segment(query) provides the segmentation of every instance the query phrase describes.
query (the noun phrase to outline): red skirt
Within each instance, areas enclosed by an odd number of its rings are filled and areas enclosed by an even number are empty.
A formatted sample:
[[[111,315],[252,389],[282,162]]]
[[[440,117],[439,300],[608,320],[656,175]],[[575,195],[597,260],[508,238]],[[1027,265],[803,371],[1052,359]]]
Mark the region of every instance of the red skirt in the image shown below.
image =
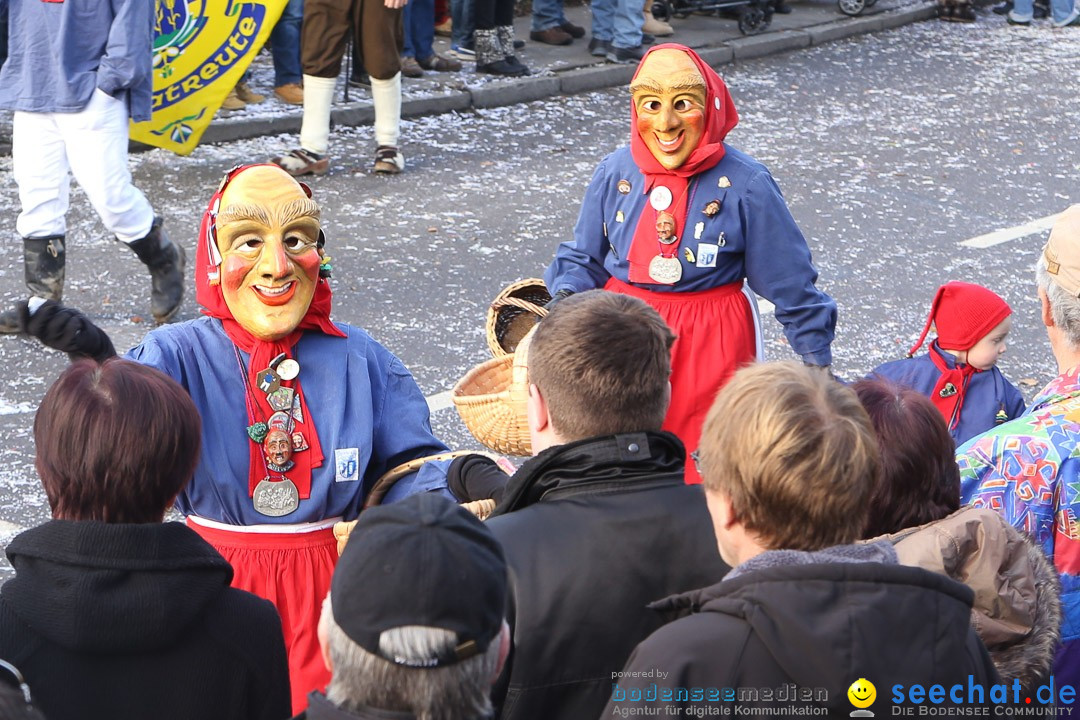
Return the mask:
[[[293,714],[298,714],[307,707],[307,696],[313,689],[324,690],[331,675],[324,663],[317,635],[317,629],[323,601],[330,589],[331,578],[338,556],[332,528],[303,533],[288,534],[236,532],[206,527],[190,520],[186,523],[216,549],[234,568],[233,587],[250,592],[273,603],[280,615],[288,658]]]
[[[755,360],[758,346],[758,330],[754,312],[740,282],[732,283],[710,290],[694,292],[656,292],[639,288],[612,278],[604,285],[606,290],[640,298],[655,308],[677,337],[672,348],[671,403],[662,428],[678,436],[685,445],[688,453],[685,476],[687,484],[701,483],[701,479],[688,454],[697,449],[705,418],[719,390],[730,378],[738,368]]]

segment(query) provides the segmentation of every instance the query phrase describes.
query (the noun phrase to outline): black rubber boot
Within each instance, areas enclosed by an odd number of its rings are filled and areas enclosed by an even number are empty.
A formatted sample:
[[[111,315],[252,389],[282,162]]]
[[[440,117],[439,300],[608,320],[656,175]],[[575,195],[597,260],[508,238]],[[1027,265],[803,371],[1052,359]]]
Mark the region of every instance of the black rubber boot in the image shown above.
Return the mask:
[[[154,318],[159,324],[167,322],[176,314],[182,302],[184,291],[184,282],[185,254],[182,248],[172,243],[163,229],[161,219],[155,217],[149,235],[128,244],[139,258],[149,269],[152,281],[151,300],[151,311]]]
[[[48,300],[61,300],[65,276],[65,235],[37,238],[23,238],[24,246],[24,266],[25,280],[30,297],[37,297]],[[0,313],[0,333],[10,334],[21,332],[18,308],[10,308]]]

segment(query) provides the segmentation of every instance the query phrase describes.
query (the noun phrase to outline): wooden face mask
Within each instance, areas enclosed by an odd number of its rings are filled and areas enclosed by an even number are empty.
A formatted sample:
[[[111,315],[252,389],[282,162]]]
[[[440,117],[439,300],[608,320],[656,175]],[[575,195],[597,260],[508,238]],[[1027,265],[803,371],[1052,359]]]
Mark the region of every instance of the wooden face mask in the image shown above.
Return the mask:
[[[677,49],[656,50],[646,58],[630,88],[637,117],[636,130],[657,161],[666,169],[673,170],[681,166],[698,146],[704,134],[707,91],[706,82],[690,57]]]
[[[216,219],[216,243],[221,256],[220,281],[223,298],[236,321],[253,336],[264,341],[274,341],[289,335],[299,325],[312,301],[319,275],[320,255],[318,248],[320,226],[318,206],[295,180],[279,169],[271,167],[254,167],[236,176],[224,190]]]

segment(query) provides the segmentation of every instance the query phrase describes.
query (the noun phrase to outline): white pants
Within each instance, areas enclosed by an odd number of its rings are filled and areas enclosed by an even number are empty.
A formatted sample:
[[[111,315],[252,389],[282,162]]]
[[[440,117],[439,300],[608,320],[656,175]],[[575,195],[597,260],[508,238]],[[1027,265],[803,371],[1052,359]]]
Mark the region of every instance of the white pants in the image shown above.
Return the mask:
[[[18,186],[22,209],[15,228],[21,237],[42,237],[66,234],[65,215],[69,205],[70,170],[108,230],[124,243],[137,240],[149,234],[154,215],[152,207],[145,197],[133,184],[127,162],[128,142],[128,115],[125,103],[96,89],[88,105],[78,113],[14,113],[12,147],[13,173]]]

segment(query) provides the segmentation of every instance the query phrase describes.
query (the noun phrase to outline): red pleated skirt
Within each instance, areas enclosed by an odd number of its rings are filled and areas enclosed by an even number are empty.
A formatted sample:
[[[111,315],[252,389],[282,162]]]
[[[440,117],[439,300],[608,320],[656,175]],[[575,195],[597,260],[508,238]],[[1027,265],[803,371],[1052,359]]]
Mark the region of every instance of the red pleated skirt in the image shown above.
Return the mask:
[[[233,587],[250,592],[272,602],[279,611],[288,658],[293,714],[298,714],[307,707],[307,696],[313,689],[324,690],[331,676],[323,661],[317,634],[317,629],[323,601],[330,589],[331,578],[338,556],[332,528],[303,533],[287,534],[236,532],[203,526],[189,519],[187,524],[215,548],[234,568]]]
[[[638,297],[653,306],[677,336],[672,349],[671,402],[663,427],[678,436],[686,446],[687,460],[685,477],[688,484],[700,483],[701,479],[688,454],[697,449],[705,418],[718,392],[738,368],[755,360],[758,344],[755,316],[748,299],[742,290],[742,282],[731,283],[711,290],[692,292],[656,292],[636,287],[611,277],[605,286],[605,290]]]

